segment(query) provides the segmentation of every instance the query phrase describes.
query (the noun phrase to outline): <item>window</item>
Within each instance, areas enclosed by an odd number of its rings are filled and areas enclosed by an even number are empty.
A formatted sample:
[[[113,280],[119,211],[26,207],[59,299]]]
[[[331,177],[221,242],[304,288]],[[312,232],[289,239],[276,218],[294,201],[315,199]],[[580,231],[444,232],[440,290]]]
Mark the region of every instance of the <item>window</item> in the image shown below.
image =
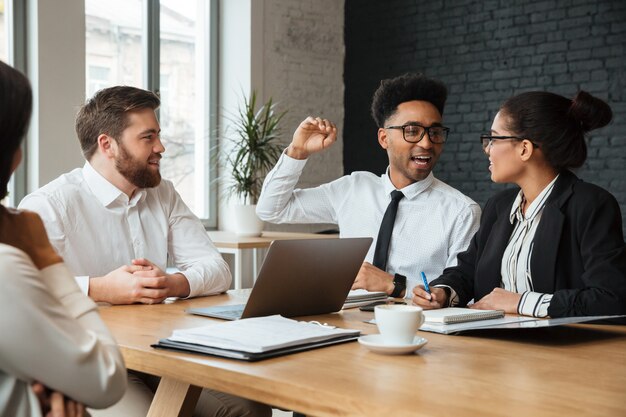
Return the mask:
[[[6,21],[5,4],[4,0],[0,0],[0,60],[7,62],[8,60],[8,34]],[[4,199],[0,201],[1,204],[5,205],[13,205],[9,195],[9,196]],[[11,182],[9,185],[9,193],[11,195],[12,184]]]
[[[5,5],[5,0],[0,0],[0,60],[7,62],[8,54],[8,37],[6,20]]]
[[[25,62],[24,58],[25,52],[24,44],[25,38],[24,34],[25,26],[24,2],[8,0],[0,0],[0,60],[18,69],[23,71],[25,67]],[[24,152],[22,162],[10,180],[8,189],[9,195],[1,201],[3,205],[14,207],[21,199],[25,195],[26,187],[25,163],[26,157],[26,148],[23,143]]]
[[[215,192],[211,179],[213,162],[210,153],[213,146],[210,137],[214,101],[212,97],[210,53],[214,53],[209,42],[215,41],[211,34],[210,17],[215,18],[216,1],[194,0],[110,0],[106,2],[95,0],[85,0],[86,18],[86,45],[87,97],[91,97],[99,89],[115,85],[131,85],[152,90],[159,94],[162,102],[159,112],[163,143],[166,149],[161,167],[163,177],[173,182],[180,195],[193,212],[209,226],[216,226]]]

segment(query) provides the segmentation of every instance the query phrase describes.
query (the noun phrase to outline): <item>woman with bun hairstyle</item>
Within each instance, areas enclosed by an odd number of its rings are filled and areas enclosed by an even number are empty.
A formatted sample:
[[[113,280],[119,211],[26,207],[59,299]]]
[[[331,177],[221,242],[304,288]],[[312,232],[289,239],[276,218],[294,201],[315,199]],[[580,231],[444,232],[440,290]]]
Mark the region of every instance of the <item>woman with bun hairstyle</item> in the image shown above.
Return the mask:
[[[450,306],[464,306],[473,299],[472,309],[500,309],[506,312],[537,317],[554,317],[626,314],[626,247],[624,242],[620,209],[614,197],[604,189],[579,179],[569,169],[581,167],[587,156],[585,137],[586,132],[605,126],[611,121],[612,112],[607,103],[581,90],[573,100],[547,92],[526,92],[508,99],[494,118],[490,134],[481,135],[481,143],[488,157],[492,180],[497,183],[515,183],[519,188],[503,190],[485,204],[480,226],[467,251],[459,254],[457,266],[445,269],[442,275],[431,283],[431,294],[418,287],[414,289],[413,303],[428,309]]]

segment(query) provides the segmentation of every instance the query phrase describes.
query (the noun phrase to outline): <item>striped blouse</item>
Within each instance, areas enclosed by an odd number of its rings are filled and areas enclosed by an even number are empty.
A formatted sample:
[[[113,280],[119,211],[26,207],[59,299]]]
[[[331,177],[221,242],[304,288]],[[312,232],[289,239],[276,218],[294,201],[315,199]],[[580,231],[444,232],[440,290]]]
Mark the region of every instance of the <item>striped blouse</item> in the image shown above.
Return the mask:
[[[553,295],[535,292],[531,272],[531,262],[535,233],[541,220],[543,209],[558,177],[558,174],[544,189],[528,207],[524,215],[522,208],[525,202],[524,196],[521,190],[513,203],[510,214],[510,221],[514,228],[502,259],[501,270],[502,281],[500,286],[505,290],[522,294],[518,309],[518,314],[537,317],[547,317],[549,305]]]

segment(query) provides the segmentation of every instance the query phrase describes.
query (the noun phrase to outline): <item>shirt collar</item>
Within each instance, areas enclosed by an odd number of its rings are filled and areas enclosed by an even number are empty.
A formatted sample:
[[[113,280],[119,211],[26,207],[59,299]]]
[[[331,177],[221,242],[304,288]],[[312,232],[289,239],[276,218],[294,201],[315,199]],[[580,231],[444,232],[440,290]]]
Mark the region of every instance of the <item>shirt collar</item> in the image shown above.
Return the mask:
[[[399,190],[404,194],[404,198],[410,199],[414,198],[426,190],[430,188],[434,181],[434,176],[431,171],[428,176],[424,179],[416,182],[405,187]],[[389,167],[387,167],[386,173],[382,175],[383,183],[384,188],[386,195],[390,195],[390,193],[396,189],[390,179],[389,174]]]
[[[134,205],[142,199],[145,193],[145,189],[137,190],[133,196],[133,198],[129,200],[125,193],[120,190],[111,183],[93,168],[87,160],[82,170],[82,172],[86,183],[93,194],[101,203],[103,206],[107,207],[117,200],[129,205]]]
[[[512,225],[516,220],[520,221],[527,220],[533,220],[543,208],[550,194],[559,175],[557,175],[541,192],[526,210],[526,215],[523,214],[522,209],[524,198],[522,190],[520,190],[512,206],[510,214],[510,221]]]

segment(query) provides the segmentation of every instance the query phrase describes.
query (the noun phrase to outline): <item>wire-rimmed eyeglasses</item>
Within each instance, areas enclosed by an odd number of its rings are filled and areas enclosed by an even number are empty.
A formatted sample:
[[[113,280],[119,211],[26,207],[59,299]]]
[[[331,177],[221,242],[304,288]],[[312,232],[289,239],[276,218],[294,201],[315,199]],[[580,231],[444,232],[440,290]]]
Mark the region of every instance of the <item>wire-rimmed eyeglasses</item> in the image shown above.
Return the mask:
[[[408,123],[400,126],[388,126],[384,129],[401,129],[403,133],[403,138],[406,142],[413,143],[417,143],[421,141],[425,135],[427,133],[431,142],[435,144],[443,144],[446,140],[450,129],[446,127],[437,125],[428,127],[415,123]]]
[[[492,148],[494,140],[515,140],[520,141],[527,140],[528,138],[517,136],[497,136],[489,134],[481,134],[480,139],[483,151],[486,152]],[[539,147],[535,142],[530,141],[534,147]]]

